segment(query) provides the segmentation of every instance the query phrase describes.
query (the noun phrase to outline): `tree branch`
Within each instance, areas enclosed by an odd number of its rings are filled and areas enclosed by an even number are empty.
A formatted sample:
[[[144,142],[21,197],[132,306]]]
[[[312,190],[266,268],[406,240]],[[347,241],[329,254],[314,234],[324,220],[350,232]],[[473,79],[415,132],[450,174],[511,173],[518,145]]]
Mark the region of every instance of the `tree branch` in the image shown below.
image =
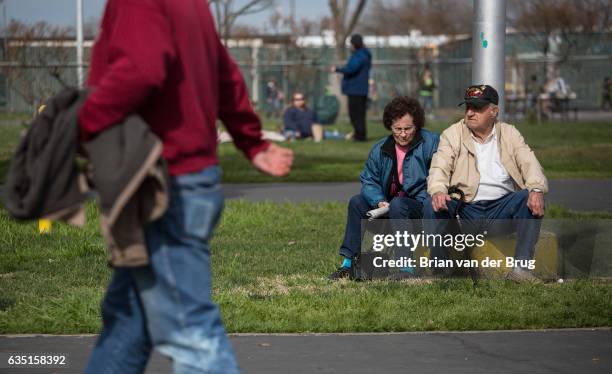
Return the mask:
[[[355,26],[360,17],[360,16],[364,9],[365,8],[366,0],[359,0],[359,2],[351,17],[349,25],[346,29],[345,31],[346,35],[348,35],[352,33]]]
[[[274,0],[252,0],[244,5],[233,13],[236,18],[242,15],[257,13],[262,11],[274,5]]]

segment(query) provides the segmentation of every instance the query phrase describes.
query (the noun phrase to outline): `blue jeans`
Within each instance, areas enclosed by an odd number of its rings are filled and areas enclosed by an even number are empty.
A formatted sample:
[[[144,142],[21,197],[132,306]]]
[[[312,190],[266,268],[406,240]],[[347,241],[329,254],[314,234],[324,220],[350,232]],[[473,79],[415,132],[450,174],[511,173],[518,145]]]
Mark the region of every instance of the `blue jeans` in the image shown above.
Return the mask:
[[[360,252],[363,235],[361,227],[361,219],[367,219],[366,213],[375,207],[370,206],[362,195],[359,194],[352,197],[349,202],[347,216],[347,221],[344,238],[340,250],[340,255],[350,259]],[[391,220],[409,219],[420,219],[422,216],[422,204],[414,199],[406,197],[396,197],[391,200],[388,215]]]
[[[238,369],[232,348],[226,336],[218,307],[211,299],[212,282],[211,277],[209,244],[214,228],[220,217],[223,206],[223,197],[220,187],[220,168],[214,165],[199,172],[172,178],[170,184],[170,204],[164,216],[146,226],[145,231],[150,265],[134,268],[116,268],[102,304],[103,330],[97,342],[85,373],[143,373],[152,349],[172,359],[174,373],[237,373]]]
[[[421,104],[426,114],[428,114],[433,108],[433,98],[432,96],[422,95],[420,96],[421,100]]]
[[[459,213],[462,224],[462,233],[481,233],[486,230],[489,235],[504,234],[517,230],[517,240],[514,257],[519,260],[529,260],[533,258],[536,244],[538,240],[541,224],[541,219],[534,217],[527,206],[528,190],[523,190],[510,193],[496,200],[474,202],[465,204]],[[447,203],[448,211],[433,212],[431,196],[424,201],[423,213],[425,221],[424,226],[427,233],[442,234],[447,232],[449,220],[455,217],[458,203],[455,199]],[[432,247],[430,258],[448,259],[448,249],[440,247]],[[515,225],[507,224],[514,219]]]

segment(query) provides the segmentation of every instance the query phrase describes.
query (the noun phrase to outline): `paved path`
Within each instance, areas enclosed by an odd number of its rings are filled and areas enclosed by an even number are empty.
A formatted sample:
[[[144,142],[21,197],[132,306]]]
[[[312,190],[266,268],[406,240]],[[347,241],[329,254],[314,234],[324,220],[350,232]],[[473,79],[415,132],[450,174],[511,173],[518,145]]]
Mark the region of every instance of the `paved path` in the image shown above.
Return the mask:
[[[257,184],[224,184],[223,189],[227,199],[242,198],[254,201],[268,200],[273,201],[336,201],[347,202],[352,195],[359,193],[360,189],[360,183],[280,183],[276,184],[261,183]],[[612,212],[612,179],[573,179],[569,180],[550,180],[550,192],[546,198],[548,203],[554,203],[572,209],[580,211],[605,211]]]
[[[518,332],[372,334],[310,335],[236,335],[231,338],[244,373],[404,373],[408,372],[427,373],[581,373],[612,373],[612,329],[591,330],[524,331]],[[244,198],[255,201],[347,201],[349,197],[359,191],[359,183],[321,183],[315,184],[226,184],[223,189],[228,198]],[[77,337],[14,337],[0,336],[0,352],[17,351],[23,353],[69,353],[71,369],[61,370],[6,369],[0,364],[0,373],[78,373],[82,371],[95,340],[95,336]],[[574,209],[586,211],[612,210],[612,179],[602,180],[552,180],[548,201]],[[168,360],[155,354],[146,373],[169,373],[171,369]]]
[[[252,201],[263,201],[267,200],[279,202],[288,201],[293,202],[312,201],[316,202],[331,201],[347,202],[352,195],[359,193],[360,189],[360,183],[256,183],[252,184],[224,184],[223,188],[226,198],[231,199],[243,198]],[[550,191],[546,198],[548,203],[554,203],[578,211],[603,211],[612,212],[612,179],[574,179],[564,180],[558,179],[549,181]],[[0,185],[0,196],[2,196],[4,186]]]
[[[577,330],[478,332],[457,333],[439,332],[430,333],[287,335],[240,335],[231,337],[243,373],[292,373],[451,373],[455,374],[498,373],[562,374],[612,373],[612,330],[608,329]],[[63,373],[81,373],[95,340],[95,336],[79,336],[15,337],[0,336],[0,352],[16,351],[22,353],[69,353],[70,368],[63,370],[3,369],[0,365],[0,372],[20,374],[44,372]],[[168,360],[156,354],[148,365],[147,374],[172,372]]]

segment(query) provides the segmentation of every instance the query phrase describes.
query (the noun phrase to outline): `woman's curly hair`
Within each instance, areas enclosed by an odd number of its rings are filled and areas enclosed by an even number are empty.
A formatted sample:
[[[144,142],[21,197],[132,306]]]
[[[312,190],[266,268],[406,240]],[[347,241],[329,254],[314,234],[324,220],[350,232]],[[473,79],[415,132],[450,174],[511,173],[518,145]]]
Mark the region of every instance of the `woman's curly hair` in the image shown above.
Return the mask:
[[[383,116],[383,124],[386,129],[390,130],[393,123],[408,114],[413,118],[413,122],[419,131],[425,124],[425,116],[424,111],[418,100],[405,96],[401,96],[395,98],[385,106]]]

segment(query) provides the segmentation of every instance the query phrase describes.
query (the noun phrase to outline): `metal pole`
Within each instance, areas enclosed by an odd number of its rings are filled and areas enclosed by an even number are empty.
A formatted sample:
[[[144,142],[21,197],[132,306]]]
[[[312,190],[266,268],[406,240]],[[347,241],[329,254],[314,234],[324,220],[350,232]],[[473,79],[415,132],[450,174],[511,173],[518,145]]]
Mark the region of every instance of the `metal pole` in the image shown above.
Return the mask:
[[[8,61],[8,40],[7,42],[8,32],[7,16],[6,5],[6,0],[0,0],[1,5],[2,3],[3,28],[2,32],[3,44],[3,53],[2,57],[3,61]],[[5,82],[4,86],[5,100],[5,109],[13,110],[11,99],[10,86],[8,77],[5,76],[4,82]]]
[[[290,23],[291,31],[294,35],[296,32],[296,18],[295,20],[296,14],[296,7],[295,0],[291,0],[290,5],[290,16],[291,18]]]
[[[506,0],[474,0],[474,17],[472,43],[473,56],[472,61],[472,84],[476,85],[481,84],[487,84],[493,87],[498,91],[499,97],[499,118],[503,119],[505,112],[505,41],[506,15]]]
[[[252,91],[252,100],[256,105],[260,106],[259,97],[260,82],[259,77],[259,49],[262,43],[260,39],[255,39],[252,45],[251,56],[251,63]]]
[[[77,46],[77,72],[78,86],[83,87],[84,76],[83,71],[83,0],[76,0],[77,16],[76,14],[77,32],[77,38],[76,42]]]
[[[6,61],[7,60],[6,56],[8,51],[7,50],[7,27],[8,29],[7,21],[6,4],[5,0],[0,0],[1,5],[2,3],[3,20],[3,24],[2,22],[3,28],[2,27],[3,46],[4,50],[3,53],[3,57]]]

